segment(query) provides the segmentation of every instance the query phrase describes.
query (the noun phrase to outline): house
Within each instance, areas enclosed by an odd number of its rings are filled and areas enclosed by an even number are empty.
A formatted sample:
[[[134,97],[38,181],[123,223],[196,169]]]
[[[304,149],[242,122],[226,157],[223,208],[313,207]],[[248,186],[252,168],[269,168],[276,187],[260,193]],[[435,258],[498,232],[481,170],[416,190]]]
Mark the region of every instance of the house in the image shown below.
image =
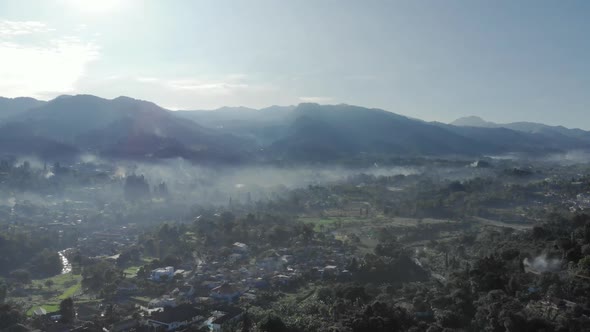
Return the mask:
[[[156,281],[160,281],[164,279],[169,280],[173,279],[174,273],[174,267],[169,266],[164,268],[159,268],[152,270],[150,277],[150,279]]]
[[[291,255],[285,255],[281,256],[281,261],[285,264],[289,264],[293,262],[293,256]]]
[[[176,272],[175,270],[173,276],[185,277],[185,274],[187,274],[185,270],[181,269],[177,269]]]
[[[243,253],[247,253],[249,249],[247,245],[243,243],[239,242],[235,242],[233,245],[234,252],[235,251]]]
[[[337,268],[337,266],[332,265],[328,265],[324,267],[322,275],[324,277],[330,277],[337,276],[339,272]]]
[[[278,275],[277,275],[272,278],[274,283],[277,285],[282,286],[287,285],[292,281],[290,276],[284,275],[285,274],[280,274]]]
[[[170,307],[175,307],[176,305],[176,300],[168,295],[165,295],[160,298],[155,299],[151,300],[148,304],[148,308]]]
[[[220,311],[216,311],[212,312],[210,317],[206,320],[204,324],[208,327],[210,331],[215,332],[221,331],[226,326],[236,321],[242,317],[243,312],[239,309],[233,309],[235,310]]]
[[[56,322],[60,320],[61,320],[62,316],[59,311],[54,311],[56,312],[47,313],[46,317],[47,317],[52,321]]]
[[[216,287],[211,290],[210,296],[216,300],[230,302],[232,302],[238,298],[241,294],[241,293],[235,286],[225,283],[220,286]]]
[[[36,308],[33,312],[33,315],[36,316],[43,316],[47,314],[47,312],[44,308],[40,307]]]
[[[264,278],[259,277],[253,280],[252,279],[251,285],[256,288],[262,289],[263,288],[267,288],[271,285],[270,284],[268,280]]]
[[[193,286],[189,284],[185,284],[179,288],[178,295],[178,296],[186,298],[190,298],[191,296],[195,294],[195,290]]]
[[[173,308],[166,308],[162,311],[153,313],[151,317],[147,320],[146,324],[151,327],[164,329],[166,331],[172,331],[180,328],[189,326],[205,320],[205,319],[201,314],[200,310],[189,304],[182,304]]]

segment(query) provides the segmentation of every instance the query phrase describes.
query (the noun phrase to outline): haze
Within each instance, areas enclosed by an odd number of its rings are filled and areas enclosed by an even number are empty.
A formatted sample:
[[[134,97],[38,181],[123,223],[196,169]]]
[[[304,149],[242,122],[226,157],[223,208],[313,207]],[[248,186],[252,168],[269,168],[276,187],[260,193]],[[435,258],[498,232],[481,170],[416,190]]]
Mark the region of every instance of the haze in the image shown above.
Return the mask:
[[[177,0],[0,0],[0,332],[227,332],[522,332],[590,332],[590,94],[589,1],[485,1]]]

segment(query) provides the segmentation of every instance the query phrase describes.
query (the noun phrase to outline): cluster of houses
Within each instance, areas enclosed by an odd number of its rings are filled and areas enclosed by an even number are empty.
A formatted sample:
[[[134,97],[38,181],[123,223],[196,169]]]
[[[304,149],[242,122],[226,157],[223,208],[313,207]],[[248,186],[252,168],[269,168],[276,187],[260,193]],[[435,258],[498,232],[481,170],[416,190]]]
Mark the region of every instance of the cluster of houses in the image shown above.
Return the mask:
[[[112,255],[116,252],[120,252],[124,249],[134,244],[136,240],[136,233],[135,224],[123,226],[113,226],[105,230],[97,231],[93,231],[89,236],[79,239],[77,249],[85,255],[90,256],[100,257]]]
[[[243,310],[239,308],[246,302],[257,304],[257,295],[263,290],[294,289],[308,281],[325,279],[350,278],[350,273],[344,268],[351,259],[351,250],[341,242],[334,239],[328,239],[319,244],[299,244],[290,248],[262,249],[251,250],[247,244],[238,242],[234,243],[230,250],[215,252],[192,265],[185,262],[179,266],[164,266],[153,269],[146,277],[148,283],[167,289],[164,295],[146,300],[141,286],[145,281],[128,277],[118,285],[116,303],[131,305],[124,310],[127,314],[124,319],[111,325],[107,330],[112,332],[127,331],[131,329],[151,331],[220,331],[243,318]],[[92,314],[84,315],[80,314],[80,318],[97,316],[95,309]],[[84,304],[78,304],[77,309],[81,314]],[[131,312],[141,313],[131,317]],[[133,300],[139,297],[144,300],[139,301]]]
[[[145,321],[145,325],[155,330],[168,331],[173,331],[185,328],[189,326],[203,331],[207,330],[216,332],[221,330],[229,324],[235,323],[242,318],[243,312],[241,309],[235,307],[223,310],[205,310],[190,304],[182,304],[172,308],[168,308],[154,313]]]
[[[152,270],[148,277],[151,282],[175,285],[174,289],[159,297],[151,299],[146,306],[140,306],[145,318],[140,322],[145,326],[164,331],[182,330],[183,327],[189,326],[211,331],[219,331],[241,318],[243,313],[237,305],[241,302],[256,302],[257,293],[264,290],[296,287],[306,280],[329,278],[348,278],[351,274],[343,268],[351,258],[345,246],[337,240],[319,245],[303,245],[292,248],[273,249],[253,254],[247,244],[237,242],[233,244],[231,252],[223,255],[208,257],[207,261],[201,260],[191,271],[177,270],[172,266],[160,267]],[[130,321],[123,321],[120,326],[128,326]],[[113,331],[120,331],[113,325]]]

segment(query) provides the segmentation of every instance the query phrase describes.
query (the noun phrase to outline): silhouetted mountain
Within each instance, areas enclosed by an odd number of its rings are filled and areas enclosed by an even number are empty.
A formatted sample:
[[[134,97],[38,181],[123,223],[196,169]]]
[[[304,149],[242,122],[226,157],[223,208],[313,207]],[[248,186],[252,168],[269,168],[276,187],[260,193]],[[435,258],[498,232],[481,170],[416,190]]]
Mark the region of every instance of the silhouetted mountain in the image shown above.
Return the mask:
[[[189,119],[204,126],[217,129],[228,134],[238,135],[247,139],[254,140],[260,145],[266,145],[271,143],[285,131],[288,124],[287,120],[289,115],[295,108],[295,106],[276,106],[276,105],[258,110],[244,107],[223,107],[215,110],[207,111],[176,111],[174,114],[183,118]]]
[[[590,148],[590,140],[586,131],[528,123],[517,123],[506,125],[497,125],[475,117],[466,118],[456,122],[462,126],[426,122],[382,110],[346,105],[321,105],[308,103],[286,107],[274,106],[259,110],[241,107],[235,108],[226,107],[212,111],[168,111],[153,103],[125,97],[120,97],[110,100],[89,95],[59,96],[47,103],[41,102],[29,110],[22,109],[0,128],[0,153],[21,154],[36,154],[42,156],[67,156],[83,152],[89,152],[116,158],[134,158],[147,159],[180,157],[201,162],[231,162],[266,160],[314,161],[369,160],[376,157],[466,155],[470,156],[514,152],[543,153]]]
[[[32,136],[76,146],[81,150],[121,157],[178,157],[205,159],[221,159],[234,160],[248,149],[242,141],[234,137],[220,133],[212,129],[202,127],[193,122],[178,118],[169,111],[162,108],[153,103],[125,97],[120,97],[110,100],[88,95],[59,97],[43,105],[18,116],[12,123],[18,123]]]
[[[411,119],[394,113],[376,109],[370,109],[347,105],[335,105],[323,106],[316,104],[300,104],[289,117],[294,119],[284,137],[279,139],[271,145],[270,149],[273,153],[286,158],[321,160],[348,158],[361,154],[368,155],[381,155],[385,154],[408,155],[476,154],[486,151],[493,150],[493,146],[484,142],[477,142],[441,127],[418,120]]]
[[[536,132],[525,132],[514,129],[502,128],[462,127],[421,121],[378,109],[369,109],[347,105],[322,106],[315,104],[301,104],[286,118],[292,120],[288,130],[269,147],[270,153],[276,156],[301,160],[326,160],[368,156],[399,155],[425,155],[429,156],[444,155],[477,155],[516,152],[539,154],[590,148],[590,140],[577,134],[579,130],[572,130],[565,128],[568,135],[563,134],[555,127]]]
[[[215,127],[219,127],[223,128],[229,126],[234,126],[242,124],[268,123],[283,119],[286,114],[293,110],[296,106],[278,106],[274,105],[260,110],[244,107],[224,107],[213,110],[178,111],[176,111],[175,115],[192,120],[204,126]]]
[[[541,134],[552,137],[557,138],[564,136],[577,139],[581,139],[590,142],[590,132],[579,129],[572,129],[561,126],[552,126],[539,123],[529,122],[517,122],[502,124],[486,121],[476,116],[471,116],[458,119],[452,122],[451,125],[464,127],[466,126],[475,127],[498,128],[505,128],[517,131],[534,134]]]
[[[492,122],[488,122],[477,116],[469,116],[467,117],[463,117],[456,120],[450,123],[452,125],[457,126],[461,126],[482,127],[493,128],[498,127],[497,124],[496,124]]]
[[[0,97],[0,121],[4,121],[9,119],[21,113],[37,107],[41,106],[47,102],[41,101],[33,98],[27,97],[8,98]]]
[[[497,153],[522,152],[536,154],[565,151],[567,150],[587,148],[590,146],[587,142],[563,136],[536,134],[517,131],[506,128],[494,128],[464,127],[447,125],[441,124],[441,127],[477,142],[485,142],[493,148],[489,151],[481,150],[482,153]]]
[[[49,139],[44,137],[40,137],[29,131],[25,124],[21,123],[10,123],[0,128],[0,156],[4,156],[8,155],[15,156],[37,156],[46,159],[63,159],[71,158],[79,154],[80,151],[74,146]]]

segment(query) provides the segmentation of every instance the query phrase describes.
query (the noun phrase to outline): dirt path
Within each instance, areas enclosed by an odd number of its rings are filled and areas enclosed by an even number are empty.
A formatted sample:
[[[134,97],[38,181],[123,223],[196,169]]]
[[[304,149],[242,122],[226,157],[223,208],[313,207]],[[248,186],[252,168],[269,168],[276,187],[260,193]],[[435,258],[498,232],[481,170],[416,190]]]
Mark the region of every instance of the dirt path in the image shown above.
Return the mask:
[[[488,219],[480,217],[472,217],[475,221],[481,224],[498,227],[503,227],[510,228],[518,230],[529,230],[531,229],[535,226],[531,224],[513,223],[509,223],[498,221]]]

